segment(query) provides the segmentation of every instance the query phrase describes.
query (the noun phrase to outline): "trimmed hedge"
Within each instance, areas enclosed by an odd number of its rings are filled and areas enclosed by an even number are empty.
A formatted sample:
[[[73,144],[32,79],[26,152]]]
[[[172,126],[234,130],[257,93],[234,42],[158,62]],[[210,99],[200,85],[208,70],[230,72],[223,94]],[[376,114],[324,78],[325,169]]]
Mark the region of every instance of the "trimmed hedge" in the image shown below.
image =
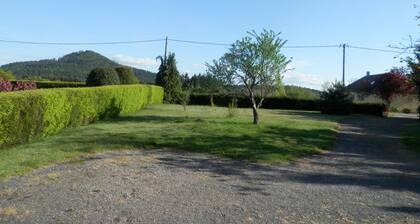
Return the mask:
[[[280,109],[297,110],[320,111],[320,100],[312,100],[296,99],[284,97],[267,97],[263,103],[262,108],[269,109]],[[251,107],[251,103],[248,98],[241,95],[213,95],[213,99],[214,105],[218,106],[227,107],[233,98],[237,99],[237,103],[238,107],[243,108],[247,108]],[[353,103],[351,107],[352,113],[365,114],[379,116],[383,116],[383,112],[385,108],[383,104],[367,104]],[[211,105],[211,95],[203,95],[191,95],[189,105]]]
[[[82,82],[67,82],[49,81],[36,81],[37,88],[39,89],[58,88],[75,88],[86,87],[86,84]]]
[[[90,88],[75,88],[35,90],[15,92],[8,92],[0,93],[0,146],[26,142],[36,138],[54,134],[66,127],[87,124],[108,117],[135,112],[149,104],[155,104],[162,103],[163,97],[163,90],[161,87],[149,85],[120,85],[118,86],[110,86]]]
[[[358,114],[366,114],[378,116],[383,116],[383,112],[385,111],[386,107],[384,104],[365,103],[353,103],[352,106],[352,112]]]
[[[315,111],[319,110],[319,100],[310,100],[296,99],[284,97],[267,97],[263,103],[262,108],[269,109],[281,109],[300,110],[304,110]],[[246,108],[251,107],[251,103],[249,99],[241,95],[213,95],[213,101],[214,105],[218,106],[227,107],[231,102],[233,98],[237,99],[237,106],[241,108]],[[191,95],[189,105],[210,105],[211,95],[203,95]]]
[[[82,82],[70,82],[52,81],[35,81],[36,87],[38,89],[60,88],[75,88],[86,87],[86,84]],[[25,82],[23,83],[29,82],[33,82],[28,80],[21,80],[19,81],[11,81],[14,85],[18,82]]]

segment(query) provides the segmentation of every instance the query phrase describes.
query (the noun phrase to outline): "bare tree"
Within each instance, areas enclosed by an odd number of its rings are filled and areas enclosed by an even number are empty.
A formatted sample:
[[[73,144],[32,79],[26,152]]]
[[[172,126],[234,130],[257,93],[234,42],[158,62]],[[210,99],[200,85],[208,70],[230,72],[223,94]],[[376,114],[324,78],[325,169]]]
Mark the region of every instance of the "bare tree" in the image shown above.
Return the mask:
[[[248,32],[247,36],[235,42],[224,56],[218,60],[214,60],[212,65],[207,64],[209,73],[222,80],[228,85],[245,85],[245,94],[250,100],[252,104],[253,114],[253,123],[258,125],[259,119],[258,110],[262,105],[265,98],[276,89],[275,83],[282,73],[286,71],[286,66],[291,62],[280,51],[286,41],[279,38],[280,34],[273,31],[264,30],[259,34],[254,31]]]

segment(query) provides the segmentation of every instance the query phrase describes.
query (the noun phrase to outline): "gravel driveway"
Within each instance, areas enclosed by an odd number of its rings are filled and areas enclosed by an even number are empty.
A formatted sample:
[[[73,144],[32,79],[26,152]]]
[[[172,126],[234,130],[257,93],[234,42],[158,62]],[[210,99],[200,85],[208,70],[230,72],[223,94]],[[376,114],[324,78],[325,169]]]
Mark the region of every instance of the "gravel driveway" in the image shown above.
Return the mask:
[[[413,121],[401,119],[384,119],[372,117],[356,117],[343,122],[334,151],[286,164],[274,166],[249,163],[184,152],[173,152],[166,150],[154,150],[122,151],[97,155],[75,162],[61,164],[37,170],[27,175],[0,182],[0,223],[300,223],[420,223],[420,159],[418,155],[404,150],[397,135],[403,125]]]

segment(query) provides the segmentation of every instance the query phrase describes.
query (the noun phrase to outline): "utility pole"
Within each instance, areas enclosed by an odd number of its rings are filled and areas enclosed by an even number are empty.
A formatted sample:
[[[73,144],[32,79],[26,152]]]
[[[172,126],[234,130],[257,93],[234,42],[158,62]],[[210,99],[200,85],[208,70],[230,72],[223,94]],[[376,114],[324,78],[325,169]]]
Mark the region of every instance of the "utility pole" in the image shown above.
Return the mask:
[[[346,50],[347,44],[342,44],[343,52],[342,73],[342,82],[344,86],[345,84],[345,67],[346,57],[345,59],[346,55]]]
[[[165,45],[164,60],[164,64],[166,64],[167,56],[167,47],[168,43],[168,39],[167,35],[165,41]]]

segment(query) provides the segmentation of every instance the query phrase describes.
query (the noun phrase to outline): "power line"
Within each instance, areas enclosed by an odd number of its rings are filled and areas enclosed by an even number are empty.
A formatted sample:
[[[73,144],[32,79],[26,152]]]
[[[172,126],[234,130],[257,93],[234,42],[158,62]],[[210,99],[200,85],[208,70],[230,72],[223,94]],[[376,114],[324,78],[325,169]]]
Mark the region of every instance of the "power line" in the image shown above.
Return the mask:
[[[43,42],[27,41],[7,40],[0,39],[0,43],[24,44],[29,45],[108,45],[127,44],[145,43],[154,42],[158,42],[165,41],[165,39],[158,39],[144,40],[124,41],[104,42]]]
[[[341,46],[339,45],[306,45],[302,46],[284,46],[281,48],[337,48]]]
[[[347,47],[352,48],[364,50],[375,51],[380,52],[395,53],[403,53],[405,52],[390,50],[380,49],[374,48],[364,47],[349,45],[347,45]]]
[[[167,39],[170,41],[186,43],[198,44],[203,45],[208,45],[225,46],[231,46],[232,44],[216,43],[212,42],[208,42],[194,41],[188,40],[172,39]]]

